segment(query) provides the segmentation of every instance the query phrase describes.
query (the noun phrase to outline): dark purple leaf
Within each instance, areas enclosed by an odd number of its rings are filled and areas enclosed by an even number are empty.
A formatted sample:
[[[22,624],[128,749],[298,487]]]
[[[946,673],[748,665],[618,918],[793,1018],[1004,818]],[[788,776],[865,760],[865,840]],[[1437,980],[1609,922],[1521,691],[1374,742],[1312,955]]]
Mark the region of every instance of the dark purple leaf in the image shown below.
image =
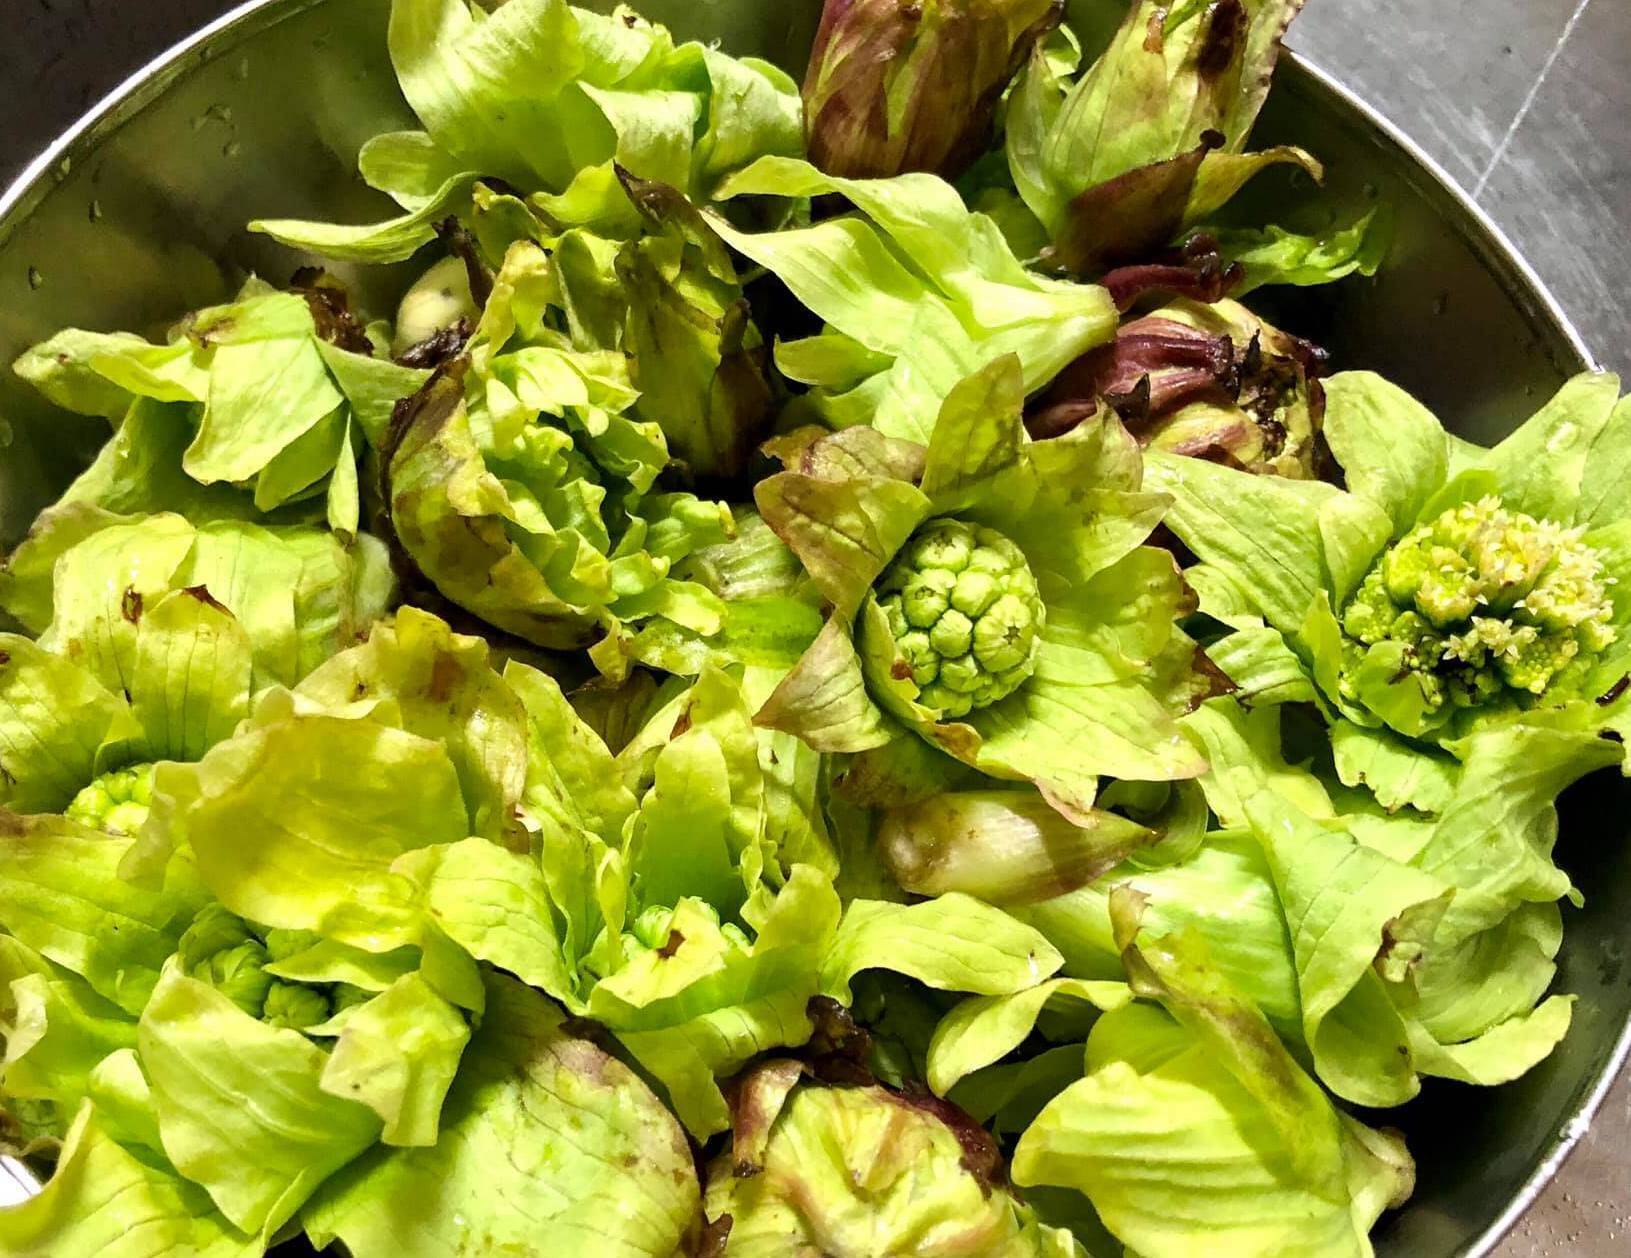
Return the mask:
[[[434,369],[461,355],[473,331],[468,319],[461,318],[457,323],[442,329],[404,351],[396,357],[396,362],[402,366],[421,369]]]
[[[1104,275],[1100,281],[1110,292],[1119,310],[1126,312],[1142,299],[1153,294],[1185,298],[1213,304],[1232,292],[1243,278],[1243,268],[1224,259],[1214,238],[1205,234],[1196,234],[1178,248],[1163,250],[1149,261],[1120,267]]]
[[[471,295],[478,309],[484,309],[493,291],[493,275],[482,258],[475,238],[456,217],[450,216],[435,226],[435,231],[451,255],[459,258],[465,265]]]
[[[1327,357],[1318,347],[1262,323],[1235,302],[1207,305],[1179,302],[1167,311],[1126,322],[1113,342],[1089,352],[1063,372],[1030,407],[1026,424],[1038,440],[1060,437],[1108,406],[1143,445],[1254,470],[1313,476],[1323,474],[1323,392],[1317,379]]]
[[[289,290],[305,299],[311,312],[319,337],[341,349],[370,356],[374,350],[363,324],[351,309],[348,292],[336,278],[320,268],[306,267],[297,271],[291,279]]]
[[[1045,264],[1059,271],[1078,276],[1097,276],[1112,268],[1136,263],[1162,251],[1180,234],[1196,178],[1207,154],[1223,146],[1221,132],[1206,131],[1195,148],[1171,158],[1134,169],[1084,191],[1071,202],[1050,249],[1044,255]]]

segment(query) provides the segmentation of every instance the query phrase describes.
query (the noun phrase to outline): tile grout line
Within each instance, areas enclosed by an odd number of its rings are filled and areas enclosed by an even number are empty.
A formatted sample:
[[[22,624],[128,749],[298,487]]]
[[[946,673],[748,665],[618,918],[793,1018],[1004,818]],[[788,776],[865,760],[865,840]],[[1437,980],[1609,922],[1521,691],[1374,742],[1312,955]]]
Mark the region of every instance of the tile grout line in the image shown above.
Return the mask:
[[[1578,0],[1577,4],[1507,130],[1491,156],[1472,193],[1475,202],[1481,198],[1490,180],[1537,100],[1541,90],[1562,51],[1592,0]]]

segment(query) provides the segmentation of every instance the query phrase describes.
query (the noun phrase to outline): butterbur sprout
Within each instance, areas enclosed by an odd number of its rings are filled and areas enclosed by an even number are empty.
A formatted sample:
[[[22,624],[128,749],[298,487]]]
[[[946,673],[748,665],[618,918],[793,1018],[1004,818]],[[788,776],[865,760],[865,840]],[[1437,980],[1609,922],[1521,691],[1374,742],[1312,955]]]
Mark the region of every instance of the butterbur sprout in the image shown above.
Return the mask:
[[[989,144],[995,113],[1005,90],[1039,39],[1057,26],[1064,10],[1062,0],[827,0],[804,90],[810,159],[828,174],[856,178],[886,177],[909,172],[931,172],[951,179],[965,171]]]

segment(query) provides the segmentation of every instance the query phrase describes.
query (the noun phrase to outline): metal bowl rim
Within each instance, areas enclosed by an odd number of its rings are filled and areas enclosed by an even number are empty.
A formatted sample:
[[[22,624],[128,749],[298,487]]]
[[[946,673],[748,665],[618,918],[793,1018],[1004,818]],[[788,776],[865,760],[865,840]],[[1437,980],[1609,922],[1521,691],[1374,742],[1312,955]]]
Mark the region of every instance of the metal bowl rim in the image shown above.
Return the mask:
[[[246,0],[130,73],[26,166],[0,196],[0,248],[49,191],[57,173],[94,152],[104,136],[122,125],[158,96],[191,55],[202,52],[208,60],[211,46],[222,36],[264,12],[280,8],[287,11],[269,15],[275,23],[328,0]],[[1519,292],[1531,302],[1534,316],[1563,334],[1583,371],[1597,367],[1597,358],[1549,288],[1503,230],[1442,165],[1395,124],[1312,59],[1287,48],[1286,59],[1364,125],[1409,158],[1409,165],[1424,173],[1437,192],[1448,197],[1458,215],[1452,226],[1470,240],[1478,257],[1495,272],[1509,291]],[[1505,1209],[1464,1251],[1468,1258],[1486,1258],[1505,1237],[1555,1177],[1587,1133],[1613,1084],[1631,1060],[1631,1024],[1629,1020],[1579,1108],[1566,1121],[1549,1151]],[[2,1168],[12,1176],[33,1183],[32,1172],[8,1156]]]

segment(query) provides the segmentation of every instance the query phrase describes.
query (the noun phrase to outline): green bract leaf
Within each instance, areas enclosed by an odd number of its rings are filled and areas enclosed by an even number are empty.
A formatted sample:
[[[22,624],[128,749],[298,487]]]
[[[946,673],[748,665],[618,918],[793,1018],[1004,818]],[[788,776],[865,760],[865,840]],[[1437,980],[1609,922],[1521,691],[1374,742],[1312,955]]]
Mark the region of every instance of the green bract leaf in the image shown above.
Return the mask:
[[[203,1258],[247,1258],[264,1250],[261,1242],[236,1230],[214,1207],[204,1192],[169,1170],[131,1152],[112,1137],[106,1119],[90,1104],[81,1108],[69,1132],[52,1179],[37,1195],[0,1213],[0,1244],[17,1254],[95,1254],[113,1258],[152,1258],[183,1253]]]
[[[767,859],[773,858],[784,868],[804,863],[835,879],[842,866],[825,812],[829,773],[823,756],[794,736],[762,728],[757,731],[759,765],[764,778],[765,844]],[[743,679],[743,694],[752,710],[760,708],[783,678],[779,668],[748,668]]]
[[[54,400],[73,409],[105,415],[116,424],[129,413],[144,416],[139,429],[121,436],[64,501],[90,503],[118,512],[176,510],[196,518],[272,511],[325,492],[335,529],[348,536],[357,532],[356,448],[347,439],[357,402],[352,389],[365,380],[390,393],[390,402],[414,392],[425,374],[375,359],[373,347],[351,310],[345,290],[323,275],[309,285],[281,293],[253,280],[232,304],[195,311],[174,328],[171,343],[160,347],[131,336],[66,332],[26,354],[17,369]],[[137,461],[174,488],[162,498],[153,484],[144,493],[129,483]],[[228,486],[241,486],[253,491],[241,506]]]
[[[56,1116],[72,1115],[91,1090],[91,1080],[102,1060],[135,1045],[135,1027],[128,1012],[97,995],[90,985],[48,960],[10,935],[0,936],[0,1013],[9,1028],[4,1066],[0,1079],[8,1098],[45,1103]]]
[[[1550,989],[1557,968],[1555,960],[1563,939],[1562,913],[1558,903],[1523,904],[1497,926],[1473,936],[1457,946],[1429,950],[1411,974],[1417,997],[1410,1010],[1413,1019],[1445,1045],[1473,1040],[1502,1023],[1530,1014]]]
[[[228,908],[254,921],[279,929],[312,931],[374,952],[420,941],[411,883],[390,866],[403,853],[465,838],[470,824],[455,765],[442,744],[372,721],[313,715],[277,718],[216,747],[198,764],[176,770],[174,790],[180,802],[172,822],[174,840],[189,845],[203,880]]]
[[[251,226],[299,249],[366,262],[401,261],[434,238],[434,224],[464,208],[479,177],[500,180],[562,224],[622,234],[637,229],[638,219],[612,170],[614,162],[642,179],[663,181],[700,200],[709,196],[721,178],[763,154],[795,155],[802,151],[801,112],[796,85],[774,66],[752,59],[736,59],[695,42],[676,45],[667,31],[624,10],[608,15],[569,6],[564,0],[518,0],[499,11],[472,11],[459,0],[398,0],[392,7],[389,43],[399,84],[426,130],[375,137],[359,159],[364,178],[402,203],[409,214],[370,228],[346,228],[292,221],[264,221]]]
[[[950,1117],[878,1087],[834,1088],[798,1084],[798,1063],[770,1062],[748,1077],[739,1096],[734,1146],[709,1166],[705,1214],[713,1221],[729,1220],[729,1254],[752,1258],[814,1250],[838,1258],[855,1258],[889,1252],[911,1252],[926,1258],[990,1255],[1005,1258],[1078,1258],[1085,1253],[1066,1231],[1045,1226],[1009,1192],[987,1180],[997,1158],[994,1142],[960,1116]]]
[[[434,1148],[372,1151],[328,1184],[303,1217],[308,1232],[319,1247],[338,1237],[357,1258],[438,1258],[465,1242],[474,1227],[492,1245],[524,1249],[546,1234],[562,1255],[664,1258],[673,1253],[697,1211],[699,1191],[685,1134],[635,1074],[589,1042],[566,1033],[558,1009],[511,979],[496,975],[487,978],[487,1013],[468,1050],[447,1102],[443,1136]]]
[[[56,405],[77,413],[115,419],[121,417],[137,395],[168,403],[202,403],[208,391],[208,371],[198,361],[191,346],[183,343],[158,346],[130,333],[100,333],[69,329],[24,352],[12,369]]]
[[[1048,260],[1076,273],[1090,273],[1109,265],[1144,260],[1226,203],[1258,170],[1278,162],[1295,162],[1318,176],[1321,168],[1309,155],[1290,148],[1244,155],[1246,142],[1266,94],[1284,31],[1301,7],[1301,0],[1258,0],[1214,6],[1167,7],[1143,0],[1132,5],[1105,52],[1071,85],[1039,47],[1015,94],[1008,125],[1007,158],[1015,186],[1054,241]]]
[[[715,219],[720,234],[733,247],[783,280],[798,299],[846,341],[889,360],[889,366],[858,380],[847,362],[837,376],[813,372],[814,358],[804,353],[798,374],[815,387],[815,406],[836,427],[867,423],[889,436],[926,441],[933,418],[954,387],[974,371],[1011,353],[1020,356],[1027,393],[1042,387],[1080,353],[1111,338],[1115,324],[1114,306],[1104,289],[1049,280],[1024,269],[987,216],[969,212],[953,187],[929,175],[909,175],[887,180],[834,180],[803,162],[767,157],[725,183],[722,197],[750,195],[809,196],[836,193],[850,200],[861,213],[779,233],[749,234]]]
[[[1369,372],[1342,373],[1326,381],[1326,435],[1352,491],[1384,509],[1393,523],[1395,537],[1414,527],[1448,475],[1448,445],[1445,432],[1436,419],[1404,391]]]
[[[1570,1029],[1574,996],[1555,996],[1544,1001],[1530,1014],[1501,1023],[1474,1040],[1457,1044],[1441,1044],[1420,1028],[1412,1026],[1412,1039],[1423,1073],[1481,1086],[1499,1086],[1521,1077],[1555,1050]]]
[[[1622,521],[1627,517],[1627,506],[1618,490],[1631,457],[1631,403],[1621,400],[1594,444],[1582,477],[1575,521],[1597,530]]]
[[[1300,630],[1309,607],[1325,587],[1325,567],[1317,512],[1341,492],[1328,484],[1252,475],[1208,462],[1151,451],[1146,469],[1153,486],[1172,494],[1176,500],[1165,521],[1204,561],[1232,580],[1269,624],[1288,636]]]
[[[752,716],[739,686],[721,671],[709,669],[692,690],[674,725],[675,733],[653,758],[650,770],[652,781],[628,830],[626,855],[637,907],[674,905],[685,895],[705,900],[724,916],[734,916],[757,887],[764,870],[764,786]]]
[[[1133,993],[1122,983],[1056,979],[1011,996],[976,997],[960,1004],[937,1025],[928,1056],[927,1082],[937,1094],[944,1095],[962,1078],[1003,1058],[1020,1047],[1047,1006],[1081,1001],[1100,1011],[1112,1011],[1131,1002]]]
[[[1514,510],[1565,523],[1574,523],[1587,471],[1599,441],[1604,437],[1619,400],[1620,378],[1606,373],[1584,374],[1567,383],[1549,403],[1478,463],[1495,476],[1503,503]]]
[[[1223,258],[1244,268],[1244,280],[1232,291],[1238,297],[1269,285],[1316,286],[1334,282],[1350,275],[1374,276],[1384,263],[1393,240],[1391,215],[1381,210],[1373,210],[1349,222],[1317,234],[1300,234],[1272,225],[1262,229],[1221,229],[1211,233],[1218,241]]]
[[[1335,829],[1307,819],[1267,790],[1246,800],[1247,813],[1268,857],[1285,914],[1297,965],[1304,1037],[1312,1053],[1316,1074],[1344,1099],[1373,1108],[1403,1104],[1420,1090],[1403,1020],[1391,1003],[1381,974],[1401,971],[1418,959],[1455,892],[1429,875],[1391,860]]]
[[[380,1119],[365,1105],[325,1094],[319,1083],[328,1057],[299,1031],[266,1025],[240,1010],[226,996],[170,966],[141,1018],[139,1052],[153,1091],[153,1102],[166,1155],[187,1178],[203,1186],[235,1226],[266,1239],[297,1212],[322,1181],[375,1142],[381,1131]]]
[[[879,968],[909,976],[935,989],[987,995],[1004,995],[1024,990],[1052,976],[1059,968],[1063,959],[1041,934],[997,909],[957,892],[909,906],[875,901],[852,901],[822,965],[822,990],[847,1003],[852,979],[865,970]]]
[[[76,665],[17,635],[0,635],[0,802],[22,813],[60,811],[113,761],[126,758],[125,747],[141,739],[129,705]]]
[[[839,902],[829,883],[812,869],[800,866],[757,921],[753,942],[734,926],[721,926],[716,912],[696,899],[682,899],[670,913],[657,916],[658,929],[630,953],[624,966],[595,986],[588,1003],[591,1016],[609,1027],[638,1062],[667,1088],[671,1105],[699,1139],[728,1126],[728,1111],[717,1080],[731,1075],[767,1049],[801,1044],[811,1035],[807,1004],[821,989],[822,959],[839,921]]]
[[[407,213],[376,224],[354,226],[290,219],[259,219],[249,223],[249,230],[269,236],[290,248],[336,260],[372,264],[385,264],[407,260],[435,238],[435,225],[467,204],[479,172],[462,171],[450,174],[433,194]]]
[[[1438,813],[1451,803],[1458,785],[1458,766],[1451,756],[1427,751],[1385,730],[1371,730],[1343,720],[1332,727],[1332,749],[1336,771],[1345,785],[1367,787],[1382,807],[1394,812],[1405,805],[1426,813]]]
[[[1419,998],[1410,1008],[1412,1045],[1422,1072],[1485,1086],[1499,1085],[1520,1077],[1551,1054],[1569,1030],[1572,996],[1546,996],[1556,971],[1555,957],[1562,940],[1561,914],[1555,904],[1526,904],[1515,911],[1498,926],[1473,936],[1458,946],[1431,950],[1411,975]]]
[[[756,503],[767,524],[791,548],[842,618],[853,617],[883,569],[932,510],[929,498],[910,483],[892,478],[834,479],[786,471],[766,479],[755,488]]]
[[[552,678],[514,660],[505,669],[505,681],[520,698],[528,715],[530,754],[526,798],[527,808],[537,816],[573,825],[609,839],[621,835],[624,823],[637,807],[635,797],[619,776],[614,756],[598,733],[580,718]]]
[[[516,140],[525,135],[546,152],[555,139],[552,113],[546,104],[582,70],[587,59],[571,8],[561,2],[525,2],[491,18],[443,0],[403,0],[393,5],[389,40],[392,58],[403,92],[438,146],[495,175],[517,180],[535,174],[544,157],[522,151]]]
[[[1441,761],[1369,731],[1337,726],[1338,745],[1359,741],[1365,771],[1377,774],[1380,796],[1402,788],[1418,795],[1442,792],[1443,815],[1432,819],[1403,806],[1393,814],[1359,792],[1328,791],[1310,772],[1286,764],[1280,753],[1278,714],[1269,709],[1245,717],[1226,700],[1190,717],[1187,725],[1208,744],[1216,770],[1206,780],[1209,800],[1222,815],[1249,819],[1268,856],[1298,967],[1302,1027],[1319,1073],[1338,1093],[1369,1105],[1394,1104],[1414,1094],[1418,1073],[1493,1085],[1519,1077],[1547,1055],[1567,1029],[1569,997],[1546,999],[1562,931],[1554,899],[1569,890],[1568,881],[1550,862],[1555,794],[1592,764],[1590,737],[1522,725],[1491,730],[1455,747],[1464,762],[1445,775]]]
[[[1042,933],[1065,957],[1065,973],[1078,978],[1106,980],[1123,978],[1121,951],[1114,937],[1110,912],[1111,896],[1122,886],[1145,898],[1145,922],[1152,932],[1193,934],[1204,941],[1213,964],[1287,1036],[1295,1036],[1301,1018],[1296,973],[1289,936],[1270,870],[1259,844],[1248,835],[1216,831],[1190,860],[1152,871],[1125,865],[1089,887],[1054,900],[1014,909],[1013,913]]]
[[[632,629],[648,621],[667,622],[706,638],[720,631],[724,610],[717,596],[696,584],[670,578],[673,567],[701,548],[726,540],[734,527],[728,508],[687,495],[650,492],[669,455],[659,428],[624,414],[635,398],[622,354],[569,348],[565,334],[534,323],[547,309],[561,310],[559,262],[531,243],[513,247],[467,357],[448,365],[408,406],[387,454],[392,523],[409,556],[446,596],[501,628],[549,648],[580,647],[605,630],[594,658],[610,674],[622,676],[641,649]]]
[[[427,1147],[438,1143],[440,1113],[471,1033],[463,1012],[436,992],[421,974],[407,974],[348,1016],[319,1081],[325,1093],[369,1106],[384,1123],[380,1139],[387,1145]]]
[[[1171,1014],[1138,1003],[1100,1018],[1088,1042],[1087,1075],[1048,1105],[1020,1142],[1013,1167],[1017,1183],[1068,1185],[1086,1193],[1109,1228],[1130,1247],[1155,1257],[1193,1253],[1199,1245],[1223,1254],[1368,1255],[1368,1231],[1383,1210],[1403,1199],[1413,1183],[1413,1166],[1399,1139],[1369,1130],[1338,1112],[1281,1045],[1260,1013],[1210,970],[1192,942],[1168,938],[1131,948],[1135,990],[1161,997]]]
[[[388,722],[420,737],[441,742],[454,764],[469,815],[468,833],[499,841],[514,825],[514,812],[524,792],[528,760],[528,726],[523,703],[491,666],[485,641],[452,633],[444,621],[413,608],[403,608],[392,624],[378,626],[365,644],[339,654],[304,680],[295,693],[326,709],[339,710],[351,705],[392,705]]]
[[[41,645],[77,660],[111,690],[138,695],[150,681],[152,707],[144,724],[175,723],[180,734],[206,715],[204,707],[181,692],[166,698],[171,671],[197,667],[218,701],[241,693],[243,636],[253,657],[253,688],[275,683],[291,686],[339,648],[357,640],[384,611],[394,590],[383,546],[369,537],[346,547],[330,534],[306,529],[267,529],[231,521],[195,527],[176,515],[159,515],[105,528],[69,549],[55,565],[53,615],[41,634]],[[189,594],[163,613],[153,626],[146,622],[168,595]]]
[[[151,890],[124,882],[117,871],[133,840],[91,830],[61,816],[22,817],[0,811],[6,858],[0,869],[0,926],[32,950],[84,979],[95,992],[133,1016],[143,1009],[164,965],[203,899],[180,870],[167,885]]]
[[[869,695],[865,675],[852,638],[841,621],[832,620],[757,713],[756,721],[767,729],[786,731],[819,753],[860,753],[887,746],[896,735],[894,725]]]
[[[1573,891],[1568,876],[1551,861],[1557,834],[1556,799],[1568,785],[1593,770],[1621,762],[1621,750],[1589,732],[1522,725],[1478,733],[1455,749],[1465,765],[1454,799],[1445,807],[1430,838],[1414,860],[1415,865],[1456,888],[1438,938],[1442,944],[1455,944],[1496,925],[1521,904],[1551,902]]]
[[[472,956],[507,971],[569,1006],[577,1006],[576,982],[557,932],[547,877],[537,861],[483,839],[474,839],[428,850],[413,864],[413,877],[422,889],[425,906],[440,930]]]
[[[1102,417],[1057,440],[1035,444],[1024,435],[1018,365],[999,359],[951,390],[921,461],[903,456],[898,443],[861,429],[785,446],[792,468],[759,486],[760,509],[835,605],[835,617],[759,714],[760,723],[804,738],[819,750],[857,752],[878,749],[892,736],[885,712],[948,753],[995,777],[1034,781],[1066,816],[1088,826],[1099,775],[1165,781],[1198,775],[1205,767],[1173,720],[1209,688],[1195,673],[1197,648],[1174,624],[1193,604],[1170,555],[1139,546],[1160,519],[1167,500],[1141,491],[1137,446],[1121,426]],[[911,484],[921,465],[922,489]]]

